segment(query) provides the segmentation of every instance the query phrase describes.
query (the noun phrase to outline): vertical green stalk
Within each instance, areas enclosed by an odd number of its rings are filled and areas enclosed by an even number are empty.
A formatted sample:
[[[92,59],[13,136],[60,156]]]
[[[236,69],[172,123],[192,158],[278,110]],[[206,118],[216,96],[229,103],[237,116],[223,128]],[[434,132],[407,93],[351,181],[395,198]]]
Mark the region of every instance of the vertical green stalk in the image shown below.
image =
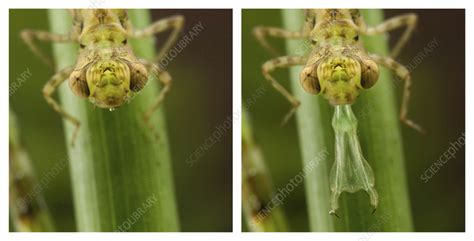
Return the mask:
[[[155,78],[151,77],[147,86],[131,102],[111,112],[105,109],[95,108],[89,101],[75,96],[65,83],[59,88],[59,98],[63,108],[80,120],[81,125],[75,147],[69,145],[74,128],[69,122],[64,121],[71,170],[76,219],[79,231],[178,231],[179,227],[169,149],[163,107],[158,110],[151,120],[157,127],[160,140],[156,142],[143,121],[143,114],[158,94],[158,86]],[[53,49],[57,70],[74,64],[78,49],[76,44],[54,44]],[[67,33],[71,28],[71,18],[65,10],[49,10],[49,17],[52,32]],[[135,54],[143,58],[151,59],[155,53],[152,39],[131,41]],[[133,25],[139,29],[150,24],[150,14],[148,10],[130,10],[129,14]]]
[[[48,209],[43,196],[40,191],[42,188],[36,177],[31,161],[28,154],[21,144],[19,130],[15,115],[10,111],[9,118],[9,183],[9,203],[10,217],[15,231],[22,232],[53,232],[54,228],[50,213]]]
[[[308,207],[309,225],[311,231],[334,231],[333,218],[328,213],[330,209],[329,201],[330,197],[329,180],[329,158],[322,160],[318,159],[321,156],[329,157],[324,153],[329,153],[331,158],[333,148],[332,145],[331,114],[331,109],[328,103],[322,99],[308,94],[304,92],[299,83],[299,78],[301,67],[294,67],[290,69],[290,77],[292,90],[297,99],[302,103],[296,114],[297,124],[301,150],[303,161],[303,169],[306,167],[316,166],[305,177],[305,187]],[[283,12],[283,23],[285,29],[298,30],[303,26],[304,20],[303,11],[294,9],[285,9]],[[292,40],[287,42],[287,53],[291,55],[304,48],[308,48],[308,44],[303,41]]]
[[[267,169],[263,155],[258,145],[254,142],[251,124],[246,109],[242,113],[242,195],[244,214],[249,230],[255,232],[283,232],[288,231],[284,213],[281,204],[275,202],[275,193],[270,175]]]
[[[367,113],[367,117],[359,121],[360,137],[363,153],[375,172],[375,187],[379,194],[379,206],[375,215],[364,213],[366,223],[360,228],[369,229],[375,229],[372,231],[402,231],[406,232],[413,231],[412,219],[406,174],[404,154],[402,144],[403,142],[400,129],[399,110],[400,105],[397,100],[394,84],[396,80],[390,71],[385,68],[380,68],[381,72],[378,82],[372,89],[361,94],[354,108],[355,113]],[[364,45],[369,52],[389,56],[388,39],[383,35],[362,38]],[[383,10],[363,10],[362,15],[369,26],[374,26],[384,21]],[[362,206],[368,207],[365,201],[363,205],[357,205],[362,209]],[[351,203],[355,204],[351,199],[347,201]],[[351,214],[357,216],[357,211]]]
[[[352,194],[343,193],[340,200],[341,207],[338,212],[340,219],[328,215],[329,207],[329,171],[328,167],[334,160],[333,146],[334,138],[331,127],[331,119],[332,109],[329,104],[321,98],[304,93],[299,84],[299,77],[300,67],[290,68],[290,76],[295,96],[302,102],[301,106],[297,113],[297,122],[301,148],[303,155],[303,165],[308,165],[318,152],[326,150],[330,151],[331,156],[318,166],[316,170],[306,177],[305,183],[311,231],[412,231],[412,221],[407,186],[401,137],[396,100],[393,88],[393,78],[388,70],[382,68],[378,82],[371,90],[364,91],[353,106],[355,114],[362,113],[368,114],[363,119],[359,119],[359,134],[362,150],[368,162],[372,166],[375,177],[375,187],[379,194],[379,205],[376,213],[372,214],[368,196],[362,191]],[[368,51],[385,55],[389,54],[387,41],[383,36],[363,37],[364,45]],[[302,25],[304,19],[303,12],[299,10],[283,10],[283,18],[286,29],[299,29]],[[382,22],[383,18],[382,10],[364,10],[363,15],[368,24],[372,26]],[[301,49],[302,41],[288,41],[287,45],[288,53],[295,53],[295,49]]]

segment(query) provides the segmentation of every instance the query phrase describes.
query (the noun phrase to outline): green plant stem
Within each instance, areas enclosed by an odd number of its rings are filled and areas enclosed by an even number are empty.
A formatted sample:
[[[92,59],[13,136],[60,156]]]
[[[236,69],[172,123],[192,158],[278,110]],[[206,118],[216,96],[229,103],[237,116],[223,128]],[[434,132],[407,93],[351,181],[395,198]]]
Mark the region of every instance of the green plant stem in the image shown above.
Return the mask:
[[[22,232],[54,232],[54,227],[50,213],[45,202],[43,195],[37,191],[42,188],[35,175],[34,169],[28,154],[21,144],[18,125],[14,114],[10,110],[9,119],[9,179],[10,183],[9,188],[9,203],[10,217],[15,231]]]
[[[266,166],[264,158],[260,148],[254,143],[251,125],[247,111],[242,111],[242,194],[244,214],[249,230],[255,232],[284,232],[288,230],[285,217],[281,203],[270,203],[275,200],[275,193],[271,178]]]
[[[371,90],[362,92],[354,106],[354,113],[367,113],[363,120],[359,120],[359,134],[362,150],[368,162],[372,166],[375,177],[375,187],[379,194],[379,205],[375,214],[371,214],[368,196],[362,191],[352,194],[343,193],[340,200],[341,207],[339,211],[340,219],[328,216],[329,204],[329,171],[328,166],[334,161],[334,136],[331,129],[331,119],[332,109],[329,104],[320,97],[312,96],[304,92],[299,85],[299,79],[300,67],[290,68],[290,77],[294,95],[302,102],[296,116],[301,149],[303,156],[303,165],[307,165],[320,151],[329,150],[331,156],[318,165],[314,171],[307,175],[305,181],[310,227],[310,231],[412,231],[412,220],[407,188],[404,160],[398,115],[393,87],[393,78],[388,70],[382,68],[378,82]],[[368,51],[384,55],[388,53],[387,40],[382,36],[364,37],[363,42]],[[299,10],[283,10],[284,28],[297,30],[302,24],[304,19],[303,12]],[[369,25],[373,26],[383,21],[383,15],[382,10],[367,10],[362,13]],[[287,41],[288,53],[293,53],[303,45],[301,41]]]
[[[75,147],[69,145],[74,128],[69,122],[64,121],[71,170],[76,219],[79,231],[178,231],[179,227],[167,136],[163,107],[158,110],[151,120],[157,127],[160,140],[156,142],[143,121],[143,114],[158,94],[158,86],[155,78],[150,78],[147,86],[131,102],[111,112],[105,109],[96,108],[87,100],[74,95],[65,83],[59,88],[59,98],[63,108],[80,120],[81,125]],[[74,64],[78,49],[76,44],[54,44],[53,49],[57,70]],[[65,10],[49,10],[51,32],[66,33],[71,29],[71,18]],[[143,58],[151,59],[155,53],[152,39],[131,41],[135,54]],[[148,10],[130,10],[129,15],[134,26],[139,29],[150,24],[150,14]]]
[[[408,232],[413,231],[412,217],[407,184],[404,153],[402,145],[403,141],[400,128],[399,109],[394,87],[395,79],[390,71],[385,68],[380,68],[381,72],[378,82],[372,89],[361,94],[354,108],[354,113],[367,113],[367,117],[359,121],[360,139],[363,151],[375,174],[375,187],[379,194],[379,206],[374,217],[366,212],[362,215],[368,216],[365,225],[360,228],[377,229],[373,231],[401,231]],[[370,53],[377,53],[385,56],[389,55],[388,39],[382,35],[369,37],[361,37],[365,47]],[[369,26],[374,26],[384,21],[383,10],[362,10],[363,16]],[[369,222],[370,218],[374,218],[376,222]],[[364,203],[358,207],[367,206],[364,199]],[[355,204],[349,199],[349,203]],[[353,216],[358,214],[354,211]]]
[[[310,95],[303,91],[299,83],[299,76],[301,71],[301,67],[292,67],[290,71],[291,86],[295,97],[301,101],[301,105],[296,114],[299,139],[303,162],[303,168],[312,166],[316,164],[314,168],[305,177],[305,187],[308,207],[309,225],[311,231],[334,231],[333,218],[328,213],[330,209],[329,201],[330,197],[329,180],[329,159],[321,160],[317,158],[326,153],[332,153],[332,142],[331,117],[332,113],[329,105],[323,99]],[[285,9],[283,12],[283,23],[285,29],[298,30],[303,26],[304,17],[303,11],[294,9]],[[306,46],[303,41],[294,41],[287,41],[287,52],[289,55],[296,54],[296,50],[302,49],[302,46]]]

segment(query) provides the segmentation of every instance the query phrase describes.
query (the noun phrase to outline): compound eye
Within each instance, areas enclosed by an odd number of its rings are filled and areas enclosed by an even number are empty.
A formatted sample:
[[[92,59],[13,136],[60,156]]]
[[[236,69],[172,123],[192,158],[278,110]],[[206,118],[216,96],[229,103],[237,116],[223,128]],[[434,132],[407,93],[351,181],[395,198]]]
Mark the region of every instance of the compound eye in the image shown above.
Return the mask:
[[[142,64],[138,63],[129,63],[130,75],[130,88],[133,92],[137,92],[144,88],[148,80],[148,77],[147,70]]]
[[[305,67],[302,71],[300,75],[300,83],[304,90],[309,93],[314,95],[318,94],[321,90],[321,88],[319,80],[317,74],[317,66],[312,65],[312,66]]]
[[[72,92],[78,96],[85,98],[89,97],[90,93],[90,92],[86,79],[86,71],[78,70],[77,71],[73,71],[70,76],[68,81],[70,89],[72,90]]]
[[[370,59],[360,60],[361,70],[361,86],[366,89],[370,88],[371,87],[377,82],[379,76],[379,72],[378,65],[372,60]]]

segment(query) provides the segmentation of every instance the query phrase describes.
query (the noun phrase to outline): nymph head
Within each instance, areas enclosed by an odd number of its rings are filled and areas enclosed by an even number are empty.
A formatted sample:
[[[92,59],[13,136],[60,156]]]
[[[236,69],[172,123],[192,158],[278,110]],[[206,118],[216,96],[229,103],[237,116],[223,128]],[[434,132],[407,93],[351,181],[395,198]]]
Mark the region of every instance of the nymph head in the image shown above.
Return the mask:
[[[138,92],[145,86],[148,77],[147,70],[144,65],[138,62],[131,62],[125,59],[117,58],[102,58],[92,63],[81,69],[77,69],[70,75],[69,82],[70,87],[76,95],[88,98],[95,105],[102,108],[112,108],[119,107],[130,99],[134,92]]]
[[[377,64],[369,58],[361,59],[357,57],[345,55],[338,53],[337,54],[329,55],[314,63],[306,65],[303,69],[300,76],[300,82],[304,90],[312,94],[322,93],[327,100],[333,105],[337,105],[352,104],[358,96],[361,89],[367,89],[373,86],[377,81],[379,73]]]

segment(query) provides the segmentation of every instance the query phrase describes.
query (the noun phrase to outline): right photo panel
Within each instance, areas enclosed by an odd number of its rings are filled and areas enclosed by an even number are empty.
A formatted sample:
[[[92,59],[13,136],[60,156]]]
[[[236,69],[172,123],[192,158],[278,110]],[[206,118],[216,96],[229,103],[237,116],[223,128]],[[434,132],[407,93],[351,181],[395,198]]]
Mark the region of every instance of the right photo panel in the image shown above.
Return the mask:
[[[245,232],[465,232],[465,9],[242,9],[242,227]]]

